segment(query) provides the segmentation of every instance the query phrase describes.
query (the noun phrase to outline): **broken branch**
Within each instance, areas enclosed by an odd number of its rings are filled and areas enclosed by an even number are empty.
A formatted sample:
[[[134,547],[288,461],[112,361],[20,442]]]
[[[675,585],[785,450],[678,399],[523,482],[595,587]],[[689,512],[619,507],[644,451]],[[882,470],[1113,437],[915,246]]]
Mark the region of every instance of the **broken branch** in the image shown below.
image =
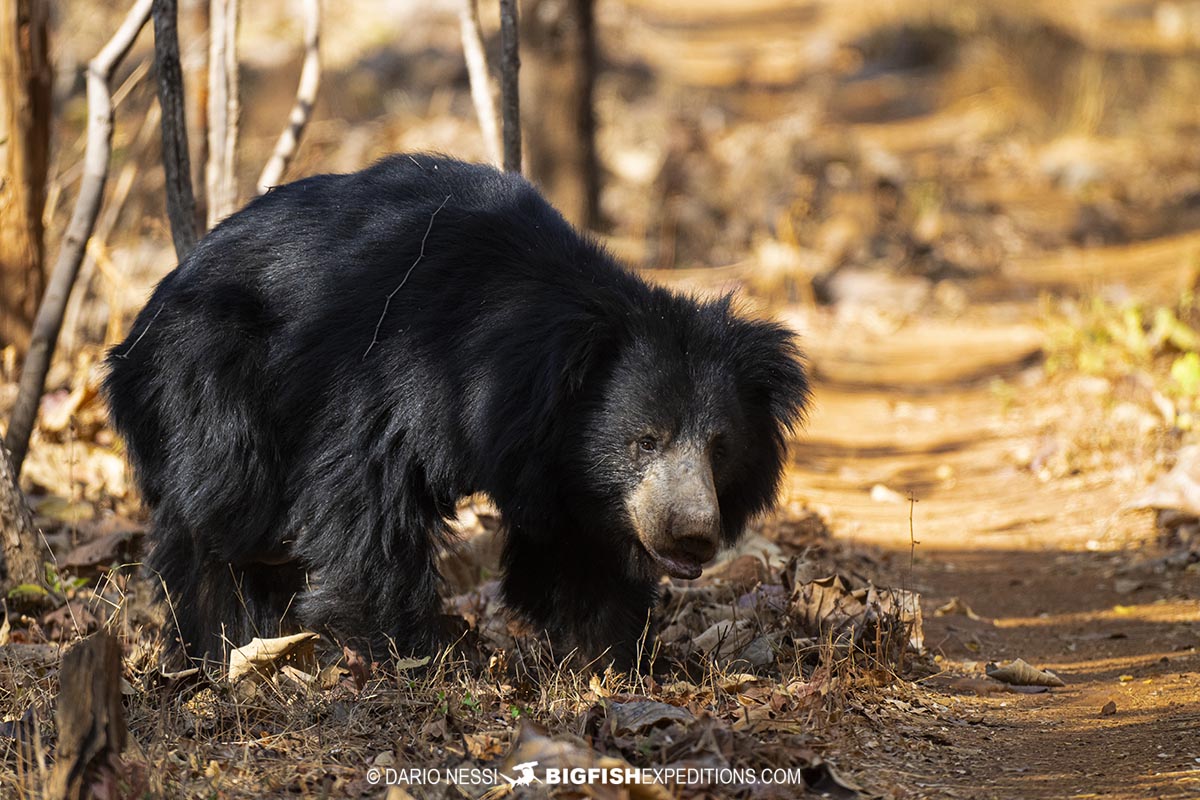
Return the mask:
[[[459,11],[461,34],[465,62],[467,67],[472,99],[490,162],[499,168],[503,161],[493,86],[488,69],[478,12],[478,0],[461,0]]]
[[[88,132],[80,191],[52,274],[36,316],[30,346],[24,367],[5,442],[11,453],[14,476],[19,476],[34,424],[45,380],[62,325],[66,306],[84,256],[86,244],[93,231],[108,176],[112,142],[113,110],[110,85],[114,71],[127,54],[137,36],[150,17],[153,0],[137,0],[114,36],[89,63],[87,70]]]

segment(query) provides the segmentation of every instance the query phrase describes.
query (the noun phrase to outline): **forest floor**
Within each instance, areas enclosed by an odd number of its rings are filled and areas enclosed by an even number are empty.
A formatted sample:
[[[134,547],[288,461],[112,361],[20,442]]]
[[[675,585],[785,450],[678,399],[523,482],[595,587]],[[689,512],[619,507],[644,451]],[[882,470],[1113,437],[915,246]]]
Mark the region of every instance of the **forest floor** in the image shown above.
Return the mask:
[[[1065,343],[1062,327],[1069,316],[1079,332],[1091,324],[1072,299],[1118,294],[1194,278],[1197,237],[1182,239],[1055,253],[1017,264],[984,282],[961,282],[951,308],[914,315],[896,307],[912,278],[877,274],[861,277],[832,309],[792,306],[781,311],[803,334],[816,378],[814,411],[805,434],[795,443],[787,507],[816,510],[827,520],[831,537],[867,559],[874,582],[919,592],[926,644],[940,672],[905,684],[912,692],[880,702],[852,702],[830,756],[868,792],[890,797],[1005,798],[1151,798],[1200,796],[1200,557],[1196,541],[1172,539],[1140,501],[1150,484],[1174,465],[1183,433],[1163,421],[1150,375],[1136,370],[1080,371],[1092,348],[1121,350],[1122,343],[1091,332]],[[1019,658],[1059,675],[1066,685],[1042,694],[1022,694],[985,677],[985,664]],[[689,289],[724,290],[734,284],[697,270],[681,278]],[[1030,274],[1055,284],[1054,299],[1028,291]]]
[[[598,5],[605,63],[597,91],[607,244],[654,280],[700,293],[736,290],[748,308],[780,317],[801,332],[815,380],[814,411],[795,444],[782,507],[698,582],[669,585],[662,609],[664,673],[632,681],[561,671],[535,637],[509,623],[495,601],[496,520],[484,505],[463,509],[464,549],[444,561],[449,609],[473,632],[463,646],[430,668],[364,676],[325,650],[320,673],[293,672],[252,691],[202,679],[164,678],[154,669],[162,618],[137,571],[146,519],[95,390],[100,342],[115,340],[170,261],[153,140],[126,119],[117,129],[117,160],[133,186],[85,270],[23,479],[56,560],[52,596],[11,610],[0,638],[0,796],[35,797],[52,757],[60,648],[103,626],[122,639],[129,739],[121,788],[174,798],[541,796],[539,787],[510,788],[496,773],[461,789],[412,781],[388,790],[368,780],[368,769],[488,767],[509,775],[521,759],[581,766],[799,767],[815,795],[902,798],[1200,798],[1200,512],[1177,491],[1179,514],[1156,514],[1144,497],[1197,443],[1200,379],[1200,158],[1195,20],[1159,12],[1191,5],[1132,2],[1065,4],[877,2],[843,14],[833,2],[691,3],[639,0]],[[453,5],[381,3],[332,24],[325,87],[294,174],[358,168],[383,152],[418,148],[482,156],[461,65]],[[274,47],[245,48],[244,185],[287,109],[295,53],[276,41],[296,26],[284,4],[266,4],[247,19],[246,37]],[[874,611],[911,621],[905,591],[920,596],[924,653],[886,645],[849,656],[803,627],[831,628],[803,588],[836,573],[853,588],[878,587]],[[1033,694],[986,677],[987,665],[1019,659],[1061,676],[1064,686]],[[797,782],[676,785],[681,797],[794,797]],[[86,4],[69,5],[62,25],[86,57],[104,37]],[[663,797],[648,787],[589,786],[568,797]],[[0,418],[6,418],[17,375],[0,359]],[[76,151],[61,146],[58,197],[67,197]],[[153,83],[132,81],[127,108],[150,108]],[[52,236],[68,204],[51,202]],[[1200,481],[1195,464],[1175,488]],[[128,69],[149,58],[143,41]],[[838,630],[863,630],[853,614]]]
[[[972,302],[952,325],[926,319],[908,321],[884,331],[847,320],[808,329],[817,376],[817,408],[806,436],[797,446],[792,495],[827,513],[834,537],[880,551],[880,580],[921,594],[927,643],[943,672],[917,682],[903,721],[864,708],[838,763],[879,792],[906,797],[995,798],[1147,798],[1200,796],[1200,573],[1164,550],[1148,512],[1127,510],[1155,466],[1146,415],[1118,411],[1119,381],[1046,375],[1043,363],[1029,364],[1032,329],[1042,325],[1037,305],[998,310]],[[1015,694],[984,678],[984,664],[1018,658],[1054,672],[1067,684],[1046,694]]]

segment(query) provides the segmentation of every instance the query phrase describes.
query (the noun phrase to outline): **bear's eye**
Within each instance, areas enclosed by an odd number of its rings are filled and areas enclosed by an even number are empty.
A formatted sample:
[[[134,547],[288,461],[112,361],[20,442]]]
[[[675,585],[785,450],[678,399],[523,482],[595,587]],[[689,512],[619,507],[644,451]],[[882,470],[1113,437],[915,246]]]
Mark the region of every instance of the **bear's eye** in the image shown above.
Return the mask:
[[[725,458],[728,453],[728,448],[725,439],[723,435],[715,435],[711,441],[710,446],[710,453],[713,461],[719,461]]]
[[[652,453],[657,451],[659,445],[657,440],[653,437],[647,436],[641,438],[638,442],[638,447],[640,451],[647,453]]]

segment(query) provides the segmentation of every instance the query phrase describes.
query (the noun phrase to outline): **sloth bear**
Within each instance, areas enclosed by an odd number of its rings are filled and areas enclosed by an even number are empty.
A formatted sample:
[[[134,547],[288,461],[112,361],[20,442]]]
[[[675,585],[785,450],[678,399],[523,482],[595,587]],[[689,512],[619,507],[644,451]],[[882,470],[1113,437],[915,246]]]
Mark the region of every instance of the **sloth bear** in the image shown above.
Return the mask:
[[[442,157],[396,154],[359,173],[312,177],[272,190],[217,226],[157,287],[123,343],[110,350],[105,392],[153,520],[147,568],[168,607],[174,653],[216,661],[228,649],[295,624],[321,631],[375,657],[427,652],[440,641],[437,557],[460,499],[477,492],[491,498],[505,526],[502,593],[508,607],[582,655],[632,667],[663,575],[693,579],[721,545],[735,542],[748,519],[772,506],[780,483],[789,431],[802,420],[809,386],[794,335],[778,324],[744,318],[725,300],[701,301],[646,284],[573,228],[522,177]]]

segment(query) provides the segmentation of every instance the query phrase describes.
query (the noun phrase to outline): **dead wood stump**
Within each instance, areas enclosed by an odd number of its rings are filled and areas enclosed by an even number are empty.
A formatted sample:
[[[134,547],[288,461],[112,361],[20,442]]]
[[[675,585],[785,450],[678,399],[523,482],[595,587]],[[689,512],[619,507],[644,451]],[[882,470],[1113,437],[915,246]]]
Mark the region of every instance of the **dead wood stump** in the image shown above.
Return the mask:
[[[58,739],[55,762],[47,796],[56,800],[83,800],[94,797],[118,797],[116,782],[122,770],[120,755],[126,743],[126,730],[121,698],[121,646],[111,634],[101,630],[68,651],[62,662],[56,712]]]

